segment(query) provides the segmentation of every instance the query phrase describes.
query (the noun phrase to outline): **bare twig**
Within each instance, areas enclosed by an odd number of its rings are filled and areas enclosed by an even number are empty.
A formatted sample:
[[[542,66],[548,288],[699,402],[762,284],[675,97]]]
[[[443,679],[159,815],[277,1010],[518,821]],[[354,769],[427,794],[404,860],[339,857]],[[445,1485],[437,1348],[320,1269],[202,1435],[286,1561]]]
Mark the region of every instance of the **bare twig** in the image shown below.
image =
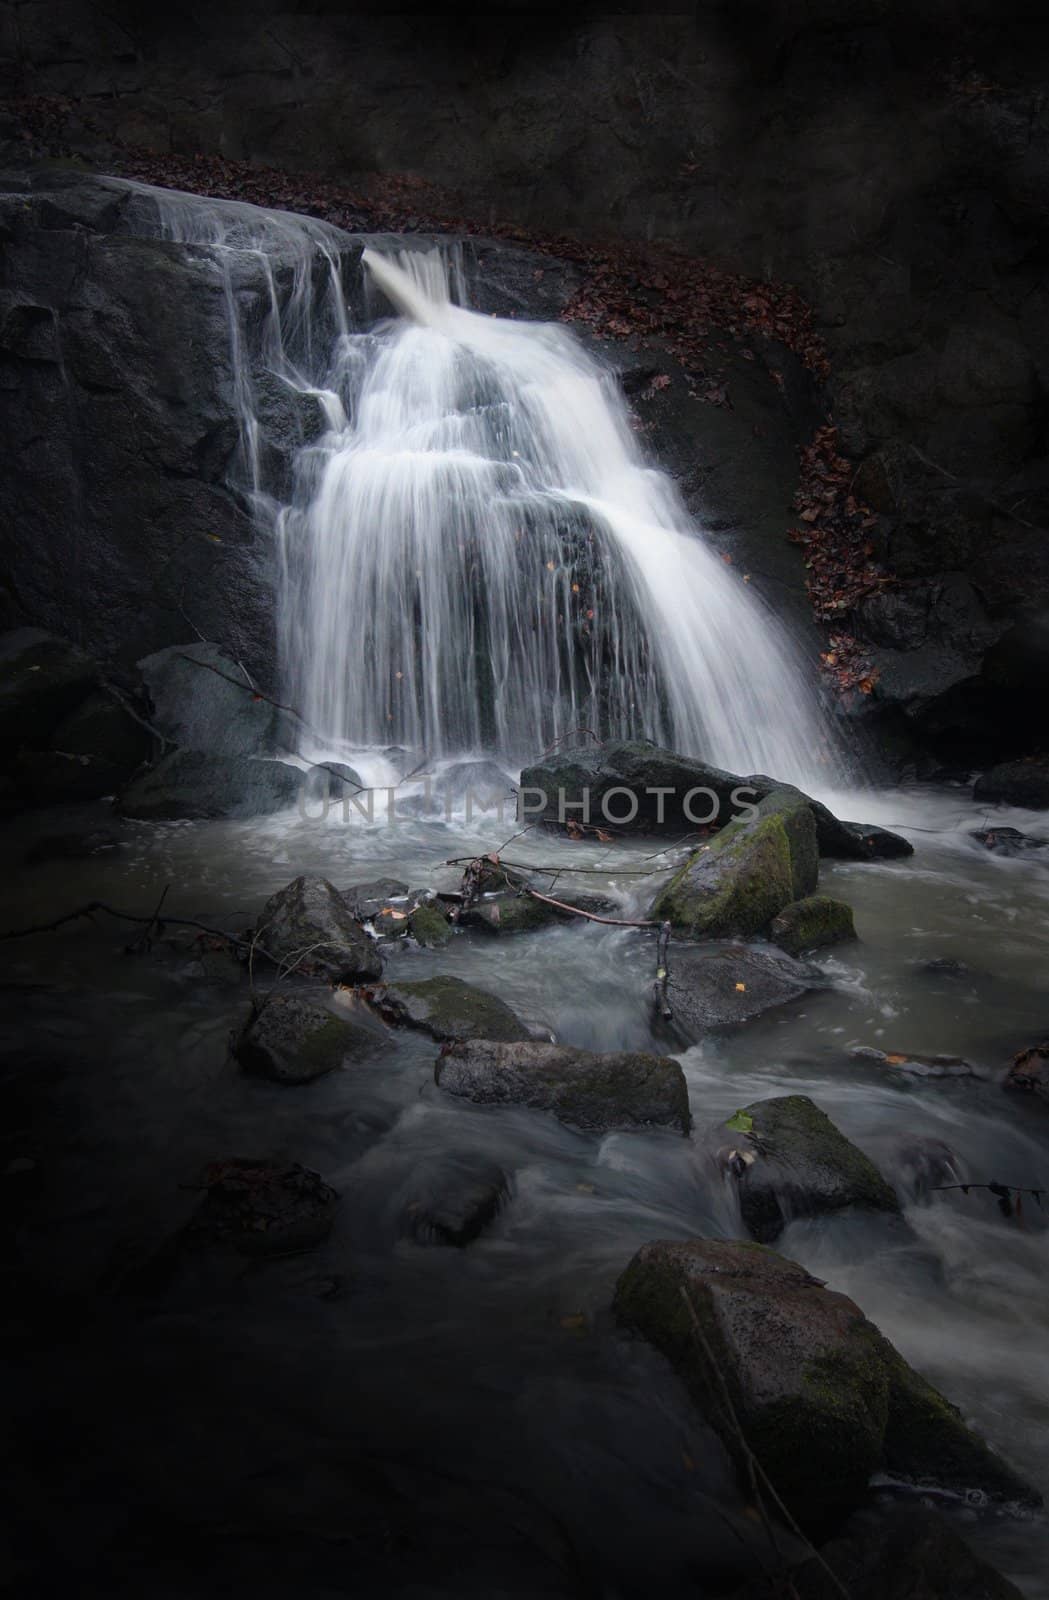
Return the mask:
[[[525,887],[523,893],[541,902],[561,910],[594,922],[615,926],[641,928],[652,928],[661,926],[660,921],[619,919],[602,916],[554,899],[529,887]]]

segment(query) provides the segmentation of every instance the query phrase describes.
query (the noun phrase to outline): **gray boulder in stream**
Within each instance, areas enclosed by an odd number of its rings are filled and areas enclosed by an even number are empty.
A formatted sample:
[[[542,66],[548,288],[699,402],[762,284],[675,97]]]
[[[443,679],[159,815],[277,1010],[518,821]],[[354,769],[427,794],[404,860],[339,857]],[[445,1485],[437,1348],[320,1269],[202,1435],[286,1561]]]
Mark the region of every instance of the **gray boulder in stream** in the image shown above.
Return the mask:
[[[617,1283],[613,1308],[621,1323],[644,1336],[668,1358],[695,1403],[720,1434],[747,1482],[740,1433],[801,1525],[818,1536],[864,1500],[871,1475],[880,1471],[917,1483],[959,1492],[979,1491],[998,1501],[1038,1504],[1040,1497],[964,1423],[958,1411],[905,1361],[851,1299],[830,1289],[799,1265],[754,1242],[695,1239],[651,1242],[638,1251]]]
[[[350,907],[331,883],[318,876],[302,875],[269,898],[254,927],[259,951],[282,965],[294,966],[295,974],[327,976],[333,982],[349,983],[373,981],[382,975],[382,958],[377,946],[353,917]]]
[[[735,944],[692,947],[671,944],[667,996],[674,1021],[687,1034],[698,1036],[709,1030],[740,1025],[772,1009],[798,999],[825,982],[818,970],[770,947]]]
[[[722,1163],[736,1180],[742,1217],[751,1235],[764,1242],[773,1242],[792,1218],[830,1215],[852,1208],[899,1214],[900,1208],[896,1194],[867,1156],[853,1144],[807,1096],[793,1095],[756,1101],[739,1112],[715,1131]]]
[[[501,999],[454,976],[438,976],[427,979],[386,985],[372,992],[372,1002],[386,1021],[420,1030],[441,1042],[463,1040],[521,1041],[529,1038],[528,1031],[515,1014]]]
[[[562,1122],[585,1131],[640,1130],[666,1126],[687,1135],[691,1125],[687,1087],[678,1061],[642,1053],[598,1053],[540,1042],[506,1043],[476,1041],[453,1044],[444,1049],[435,1067],[435,1081],[446,1092],[480,1103],[520,1105],[553,1112]]]
[[[143,768],[119,794],[115,806],[122,816],[151,821],[198,819],[235,819],[276,813],[292,807],[301,791],[304,776],[298,769],[277,760],[266,760],[245,756],[220,756],[189,749],[173,750],[154,765]]]
[[[196,641],[169,647],[140,660],[137,665],[153,705],[152,723],[171,744],[221,756],[268,756],[296,746],[296,730],[292,717],[261,696],[238,660],[218,644]]]

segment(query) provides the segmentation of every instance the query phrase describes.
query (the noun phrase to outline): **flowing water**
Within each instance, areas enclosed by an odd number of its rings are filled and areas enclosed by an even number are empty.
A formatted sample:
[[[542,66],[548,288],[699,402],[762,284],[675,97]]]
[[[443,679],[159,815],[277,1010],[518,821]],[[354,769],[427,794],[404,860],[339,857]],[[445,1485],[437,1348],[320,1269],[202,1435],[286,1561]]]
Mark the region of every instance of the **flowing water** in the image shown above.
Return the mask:
[[[139,1316],[98,1313],[73,1346],[42,1343],[37,1386],[75,1446],[62,1454],[63,1518],[84,1566],[158,1506],[181,1529],[213,1502],[265,1552],[269,1520],[333,1538],[344,1527],[347,1461],[380,1459],[425,1499],[435,1470],[538,1548],[560,1530],[605,1598],[702,1593],[698,1578],[737,1573],[754,1536],[726,1457],[654,1352],[617,1334],[608,1312],[614,1281],[638,1245],[652,1238],[739,1234],[734,1197],[694,1137],[574,1134],[543,1114],[454,1102],[433,1084],[434,1045],[418,1035],[390,1032],[379,1060],[294,1091],[243,1077],[227,1059],[227,1036],[248,1005],[244,974],[185,949],[126,954],[127,931],[102,920],[7,945],[5,1025],[19,1051],[5,1152],[11,1177],[26,1185],[23,1251],[60,1305],[153,1252],[197,1200],[185,1186],[205,1162],[232,1153],[280,1152],[321,1170],[344,1195],[335,1233],[317,1252],[228,1279],[180,1279]],[[439,257],[368,261],[379,285],[411,317],[361,332],[344,319],[344,244],[333,229],[172,198],[161,210],[168,233],[207,246],[227,286],[245,444],[239,468],[285,547],[287,668],[320,749],[366,759],[397,743],[438,758],[487,751],[510,763],[580,721],[670,741],[735,766],[806,779],[823,735],[787,643],[689,526],[668,482],[638,458],[614,384],[562,330],[495,322],[453,305]],[[1008,1057],[1049,1030],[1049,846],[1012,861],[989,854],[968,836],[980,819],[964,791],[915,790],[840,799],[835,809],[905,831],[917,849],[907,862],[823,865],[823,887],[854,905],[859,939],[823,962],[830,986],[742,1030],[689,1045],[664,1033],[651,1014],[652,936],[639,930],[575,924],[503,941],[459,932],[441,953],[393,946],[390,975],[458,974],[502,995],[528,1023],[581,1047],[673,1050],[685,1070],[697,1133],[760,1095],[806,1092],[902,1186],[907,1228],[874,1218],[791,1225],[778,1246],[842,1290],[1045,1492],[1049,1492],[1049,1213],[1004,1219],[986,1192],[919,1194],[913,1182],[916,1140],[941,1140],[962,1179],[1049,1185],[1049,1131],[1043,1106],[1002,1092]],[[117,824],[114,840],[85,861],[25,862],[0,884],[0,923],[45,921],[92,897],[147,910],[170,883],[167,911],[233,929],[252,923],[265,897],[304,871],[345,886],[389,873],[413,886],[452,885],[461,869],[444,863],[503,845],[513,823],[418,816],[406,804],[396,818],[282,816],[245,823]],[[326,427],[302,457],[293,501],[275,504],[259,447],[240,272],[244,256],[263,261],[272,292],[249,329],[274,374],[322,404]],[[639,914],[668,863],[651,840],[578,845],[531,829],[506,854]],[[432,1248],[405,1235],[403,1220],[425,1175],[453,1173],[481,1153],[510,1174],[510,1202],[468,1250]],[[951,1514],[1032,1600],[1049,1600],[1047,1523],[962,1507]],[[14,855],[41,833],[99,826],[99,807],[15,821]],[[927,1077],[852,1051],[962,1056],[971,1073]],[[217,1457],[207,1411],[238,1418]],[[1037,835],[1045,818],[1000,817]],[[265,1571],[254,1592],[287,1592]]]

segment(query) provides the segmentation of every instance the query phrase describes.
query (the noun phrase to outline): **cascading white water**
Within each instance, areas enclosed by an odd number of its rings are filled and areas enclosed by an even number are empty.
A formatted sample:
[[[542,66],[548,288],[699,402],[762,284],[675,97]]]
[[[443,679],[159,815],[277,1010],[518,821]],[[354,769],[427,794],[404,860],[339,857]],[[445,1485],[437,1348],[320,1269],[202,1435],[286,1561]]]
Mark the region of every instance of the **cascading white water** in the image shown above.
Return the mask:
[[[563,327],[491,319],[452,304],[440,254],[435,251],[387,257],[368,249],[363,259],[375,282],[406,318],[369,340],[343,428],[331,431],[314,460],[300,512],[289,521],[289,625],[305,646],[298,655],[295,691],[312,725],[330,736],[369,746],[398,743],[431,757],[488,749],[525,761],[574,728],[586,725],[604,737],[646,737],[744,772],[761,770],[804,781],[829,776],[827,742],[815,700],[779,623],[701,540],[666,476],[643,465],[616,385]]]
[[[437,249],[363,255],[372,282],[402,316],[363,333],[349,327],[343,281],[358,253],[350,236],[311,219],[129,185],[149,203],[166,236],[204,247],[223,278],[241,436],[240,484],[278,534],[282,558],[281,631],[287,694],[311,730],[311,757],[408,746],[419,760],[490,751],[511,763],[527,761],[579,726],[607,737],[644,737],[742,772],[763,771],[821,788],[841,777],[840,762],[810,674],[777,619],[705,543],[666,476],[643,463],[617,383],[564,327],[489,318],[455,305],[449,256]],[[268,480],[259,418],[263,380],[317,401],[324,431],[298,451],[291,504],[281,504]]]

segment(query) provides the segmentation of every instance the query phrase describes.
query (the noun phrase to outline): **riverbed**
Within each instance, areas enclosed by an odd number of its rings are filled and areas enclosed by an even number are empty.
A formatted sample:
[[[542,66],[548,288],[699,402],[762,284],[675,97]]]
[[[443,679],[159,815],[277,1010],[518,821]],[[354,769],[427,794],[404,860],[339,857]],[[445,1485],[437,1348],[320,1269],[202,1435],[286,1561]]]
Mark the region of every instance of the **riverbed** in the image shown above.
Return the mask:
[[[455,1102],[432,1082],[437,1046],[420,1035],[393,1032],[380,1059],[293,1089],[245,1078],[227,1056],[228,1035],[247,1010],[248,982],[231,963],[163,945],[128,955],[135,929],[101,915],[5,945],[4,1008],[13,1107],[3,1158],[33,1292],[84,1320],[77,1339],[57,1328],[30,1353],[32,1416],[41,1438],[70,1444],[35,1470],[41,1493],[70,1530],[65,1559],[77,1575],[121,1552],[125,1573],[149,1573],[142,1530],[161,1505],[174,1528],[220,1525],[227,1558],[242,1530],[277,1526],[328,1539],[345,1510],[345,1459],[368,1459],[456,1527],[485,1511],[495,1558],[563,1564],[561,1544],[614,1595],[694,1593],[694,1575],[737,1571],[747,1514],[723,1452],[658,1355],[618,1333],[608,1311],[615,1278],[645,1240],[741,1232],[735,1198],[700,1143],[661,1133],[583,1137],[540,1113]],[[741,1029],[688,1045],[653,1017],[654,940],[649,931],[578,923],[506,939],[458,931],[444,950],[389,949],[388,976],[454,974],[498,993],[530,1027],[577,1046],[678,1054],[688,1083],[696,1134],[762,1095],[806,1093],[902,1187],[907,1227],[875,1217],[791,1224],[776,1246],[852,1297],[901,1351],[1049,1497],[1049,1209],[1006,1218],[986,1191],[915,1192],[914,1140],[942,1140],[961,1179],[1049,1189],[1049,1112],[1000,1085],[1012,1054],[1049,1036],[1049,846],[1008,859],[969,837],[985,818],[962,788],[913,788],[828,800],[840,814],[893,827],[916,846],[907,861],[821,864],[821,889],[853,904],[859,939],[820,958],[829,985]],[[2,926],[47,922],[94,898],[146,915],[169,884],[164,911],[231,930],[249,927],[267,896],[302,872],[321,873],[341,888],[388,875],[415,887],[453,884],[462,867],[445,863],[496,849],[518,830],[510,820],[279,816],[246,822],[121,824],[96,806],[18,819],[9,830],[14,863],[43,835],[113,829],[94,855],[14,865],[0,888]],[[202,1165],[229,1154],[280,1153],[318,1169],[343,1195],[334,1234],[313,1254],[229,1272],[188,1271],[145,1298],[124,1288],[193,1209]],[[545,882],[614,899],[625,917],[640,916],[668,862],[657,839],[574,842],[532,828],[505,847],[506,859],[552,870]],[[402,1226],[416,1186],[482,1151],[510,1174],[510,1202],[466,1250],[419,1244]],[[1049,1600],[1049,1525],[972,1506],[948,1508],[970,1539],[1033,1600]],[[917,1070],[856,1052],[959,1057],[960,1067]],[[1046,817],[998,808],[992,821],[1049,839]],[[487,1593],[483,1559],[460,1592]],[[281,1555],[258,1583],[279,1586]]]

